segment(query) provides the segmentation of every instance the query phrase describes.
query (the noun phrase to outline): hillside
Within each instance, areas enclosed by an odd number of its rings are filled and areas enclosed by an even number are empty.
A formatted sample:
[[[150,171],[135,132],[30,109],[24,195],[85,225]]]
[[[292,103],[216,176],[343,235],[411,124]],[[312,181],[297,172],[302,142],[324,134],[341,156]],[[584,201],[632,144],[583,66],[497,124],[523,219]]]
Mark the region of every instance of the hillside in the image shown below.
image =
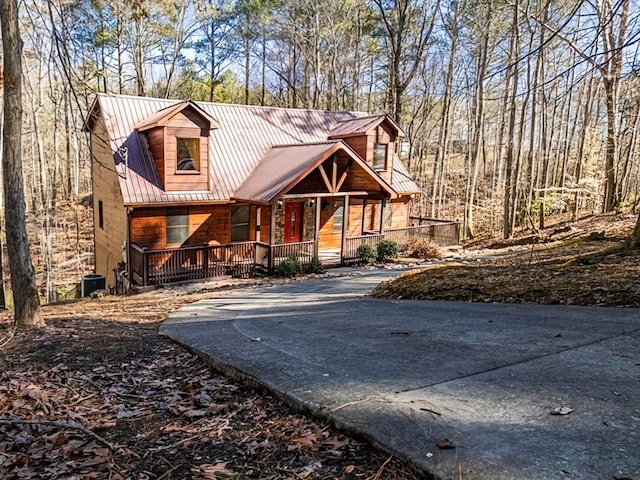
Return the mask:
[[[545,230],[537,232],[523,231],[509,241],[496,243],[484,240],[468,246],[475,248],[462,253],[451,253],[442,260],[411,271],[392,281],[381,284],[371,295],[380,298],[522,303],[565,304],[630,307],[640,307],[640,250],[625,250],[624,242],[632,230],[636,219],[634,215],[619,214],[593,216],[574,223],[558,219]]]

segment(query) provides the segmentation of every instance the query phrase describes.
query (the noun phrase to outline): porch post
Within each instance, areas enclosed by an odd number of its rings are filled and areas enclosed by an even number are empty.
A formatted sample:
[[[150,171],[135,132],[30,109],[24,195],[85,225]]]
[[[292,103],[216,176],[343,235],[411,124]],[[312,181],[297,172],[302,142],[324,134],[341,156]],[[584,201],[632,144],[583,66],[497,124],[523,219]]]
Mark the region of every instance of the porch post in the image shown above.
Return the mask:
[[[343,212],[343,223],[341,244],[340,251],[340,264],[344,263],[344,251],[348,229],[349,225],[348,226],[349,220],[349,212],[348,214],[349,206],[349,195],[345,195],[344,199]]]
[[[384,212],[386,201],[385,197],[383,196],[380,203],[381,207],[380,214],[380,232],[382,235],[384,228]]]
[[[319,256],[319,233],[321,217],[321,197],[317,196],[319,197],[315,197],[314,226],[314,256]]]
[[[275,211],[277,207],[277,203],[272,203],[270,210],[270,219],[269,246],[268,265],[268,269],[269,273],[273,273],[273,249],[275,226],[276,225],[275,218]]]
[[[367,203],[367,199],[366,196],[363,200],[362,214],[361,221],[361,234],[359,235],[364,235],[365,229],[366,211]]]

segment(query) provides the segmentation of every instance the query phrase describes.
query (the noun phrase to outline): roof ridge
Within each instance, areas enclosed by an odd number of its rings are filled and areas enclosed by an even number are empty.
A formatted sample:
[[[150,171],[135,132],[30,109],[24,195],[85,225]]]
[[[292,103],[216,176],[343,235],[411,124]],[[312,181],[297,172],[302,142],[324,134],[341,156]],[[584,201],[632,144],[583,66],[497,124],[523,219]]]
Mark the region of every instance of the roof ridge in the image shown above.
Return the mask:
[[[126,94],[119,94],[107,92],[100,92],[95,94],[98,96],[120,98],[127,98],[145,101],[155,101],[179,103],[190,101],[200,106],[212,105],[216,106],[241,108],[250,109],[277,110],[317,112],[351,114],[361,114],[366,112],[355,110],[339,110],[319,109],[307,108],[285,107],[272,106],[254,105],[247,105],[235,103],[212,102],[196,100],[192,98],[185,99],[163,98],[148,96],[142,96]],[[360,119],[369,117],[367,116],[352,118],[354,119]]]
[[[350,122],[358,120],[359,121],[376,118],[377,118],[388,115],[385,113],[380,113],[382,114],[367,115],[367,116],[351,118],[349,119],[337,121],[338,124],[343,123]]]
[[[341,139],[330,139],[326,140],[313,142],[295,143],[289,144],[276,144],[271,146],[271,148],[281,148],[292,147],[303,146],[322,145],[333,144],[341,142]]]

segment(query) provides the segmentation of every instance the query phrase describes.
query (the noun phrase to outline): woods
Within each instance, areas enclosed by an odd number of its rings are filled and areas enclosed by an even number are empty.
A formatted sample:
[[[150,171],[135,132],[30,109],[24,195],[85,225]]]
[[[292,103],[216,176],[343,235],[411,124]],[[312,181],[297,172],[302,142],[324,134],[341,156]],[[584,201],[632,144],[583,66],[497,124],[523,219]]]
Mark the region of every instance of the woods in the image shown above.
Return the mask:
[[[71,269],[79,273],[90,270],[90,249],[79,237],[80,210],[73,207],[90,193],[87,138],[81,129],[94,93],[101,92],[283,107],[388,112],[409,135],[397,150],[424,192],[416,201],[414,215],[459,219],[468,238],[480,235],[510,237],[518,226],[544,227],[547,215],[564,212],[576,218],[593,213],[637,209],[640,198],[640,82],[639,75],[640,6],[636,0],[559,1],[441,0],[323,0],[319,1],[247,0],[103,1],[27,0],[21,3],[20,22],[24,45],[22,161],[26,187],[26,214],[34,228],[32,243],[43,259],[36,267],[43,297],[53,301],[61,291],[59,259],[73,259]],[[65,231],[66,242],[56,240],[55,228]],[[5,95],[9,67],[5,66]]]

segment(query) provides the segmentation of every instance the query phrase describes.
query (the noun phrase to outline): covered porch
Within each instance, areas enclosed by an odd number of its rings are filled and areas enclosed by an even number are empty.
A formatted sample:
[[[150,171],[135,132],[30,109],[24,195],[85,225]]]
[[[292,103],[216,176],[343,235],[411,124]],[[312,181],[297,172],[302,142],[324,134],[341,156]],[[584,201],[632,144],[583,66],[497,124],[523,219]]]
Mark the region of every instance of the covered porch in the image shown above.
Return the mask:
[[[130,250],[130,274],[134,283],[141,286],[156,285],[226,276],[248,276],[258,274],[273,274],[284,260],[294,255],[304,268],[310,266],[315,256],[326,266],[358,263],[357,248],[364,243],[375,245],[382,240],[393,240],[402,248],[415,238],[432,241],[442,246],[458,244],[459,222],[435,220],[426,220],[425,224],[401,228],[395,228],[376,233],[346,237],[343,248],[337,249],[319,249],[320,242],[314,240],[272,245],[258,241],[227,244],[158,249],[146,249],[132,243]],[[329,259],[332,263],[324,263],[323,259]]]

